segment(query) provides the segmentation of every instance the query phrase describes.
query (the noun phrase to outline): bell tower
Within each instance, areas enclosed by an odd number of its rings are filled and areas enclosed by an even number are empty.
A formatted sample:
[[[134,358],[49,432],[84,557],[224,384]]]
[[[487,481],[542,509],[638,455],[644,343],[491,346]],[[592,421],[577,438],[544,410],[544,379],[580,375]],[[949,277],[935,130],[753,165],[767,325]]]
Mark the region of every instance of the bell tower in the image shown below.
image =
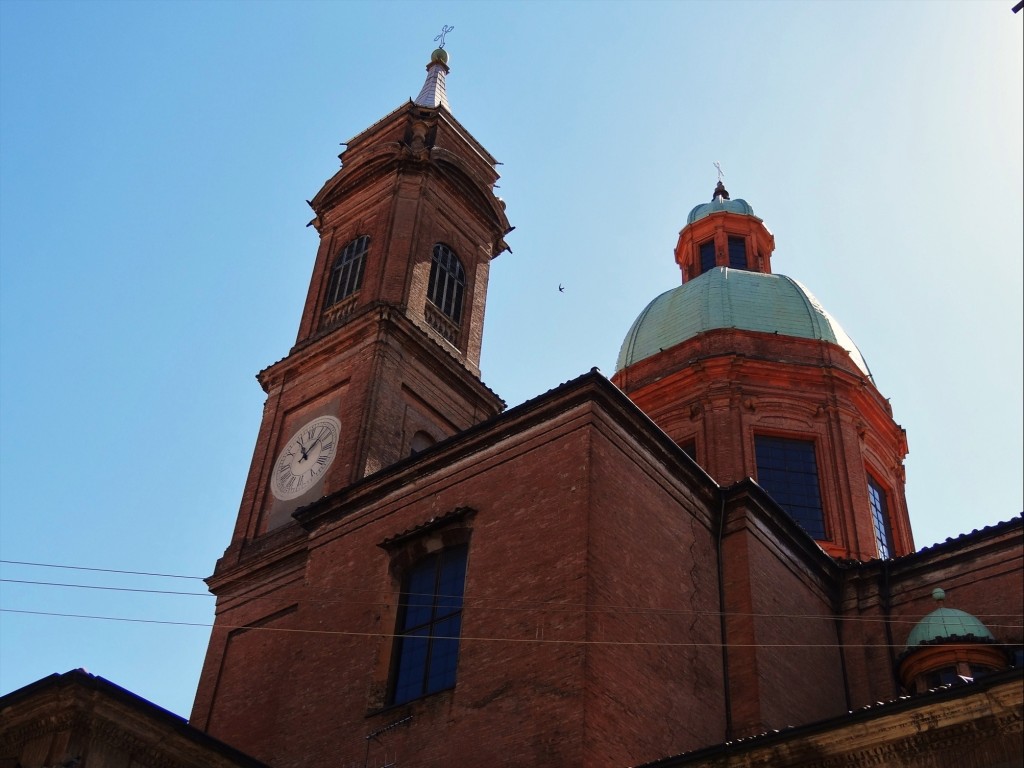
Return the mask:
[[[510,230],[502,201],[494,195],[496,160],[451,116],[445,89],[448,55],[441,47],[431,54],[424,86],[417,96],[347,142],[339,170],[310,201],[320,240],[295,345],[286,357],[264,369],[257,377],[268,397],[233,539],[235,545],[291,523],[292,511],[502,411],[505,403],[478,378],[489,261],[507,248],[503,238]]]

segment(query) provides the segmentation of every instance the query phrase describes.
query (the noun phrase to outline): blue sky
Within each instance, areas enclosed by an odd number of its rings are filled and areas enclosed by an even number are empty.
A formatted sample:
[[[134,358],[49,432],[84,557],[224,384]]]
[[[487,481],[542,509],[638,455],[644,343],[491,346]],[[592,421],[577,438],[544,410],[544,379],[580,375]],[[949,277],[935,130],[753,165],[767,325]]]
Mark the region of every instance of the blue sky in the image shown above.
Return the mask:
[[[858,344],[909,437],[907,496],[918,547],[1011,517],[1022,509],[1022,149],[1022,19],[1009,2],[473,2],[3,2],[0,17],[0,555],[5,560],[205,577],[229,541],[264,400],[253,374],[286,354],[294,338],[317,244],[306,202],[337,169],[339,145],[418,92],[440,25],[451,24],[448,91],[453,113],[502,163],[501,190],[514,231],[492,270],[482,366],[484,381],[513,406],[597,365],[610,376],[621,339],[648,300],[680,282],[671,253],[689,208],[710,198],[720,161],[731,194],[747,199],[776,235],[773,269],[805,283]],[[136,620],[0,613],[0,693],[49,674],[82,666],[187,717],[214,613],[201,581],[35,567],[0,563],[0,608]],[[118,587],[101,590],[16,583],[25,580]]]

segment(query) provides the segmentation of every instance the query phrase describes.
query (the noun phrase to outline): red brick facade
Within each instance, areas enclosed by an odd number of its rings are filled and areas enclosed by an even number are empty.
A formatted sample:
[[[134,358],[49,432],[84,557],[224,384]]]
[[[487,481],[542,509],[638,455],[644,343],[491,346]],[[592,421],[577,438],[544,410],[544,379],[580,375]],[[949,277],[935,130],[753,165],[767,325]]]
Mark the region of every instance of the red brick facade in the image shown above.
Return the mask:
[[[367,733],[411,715],[410,723],[388,733],[388,747],[422,765],[624,765],[638,757],[653,758],[683,745],[699,745],[723,730],[722,701],[680,697],[679,680],[713,691],[722,681],[713,539],[708,512],[715,486],[658,434],[633,435],[644,419],[596,373],[577,384],[535,406],[521,408],[298,512],[300,522],[244,545],[236,562],[221,562],[210,586],[219,596],[218,620],[192,718],[194,724],[278,767],[344,764],[361,756]],[[383,712],[399,586],[390,540],[411,530],[428,547],[430,537],[450,535],[454,527],[466,530],[470,553],[457,688]],[[429,522],[468,508],[455,522],[432,527]]]
[[[914,551],[905,498],[903,460],[907,452],[906,434],[892,419],[889,403],[841,348],[824,341],[771,335],[735,329],[713,330],[620,371],[612,380],[678,443],[695,442],[697,460],[719,482],[730,483],[757,475],[753,439],[761,434],[812,439],[816,445],[828,539],[819,543],[834,557],[867,560],[877,556],[867,493],[869,473],[886,488],[894,554],[901,555]]]
[[[510,230],[501,205],[491,190],[497,178],[492,159],[446,111],[419,107],[410,102],[349,142],[342,168],[311,201],[321,239],[296,344],[289,356],[260,372],[259,379],[268,397],[233,542],[246,541],[287,523],[293,510],[409,455],[416,434],[438,441],[500,412],[504,403],[478,379],[479,361],[489,261],[506,247],[502,238]],[[312,418],[332,414],[341,424],[337,457],[320,479],[297,498],[282,500],[269,493],[274,463],[291,435]],[[454,250],[466,272],[461,322],[430,321],[427,291],[433,245],[441,243]],[[325,295],[335,260],[345,245],[365,235],[370,241],[361,287],[344,300],[325,308]]]
[[[829,718],[899,693],[894,664],[911,626],[929,610],[929,590],[940,583],[960,607],[984,618],[1005,647],[1021,644],[1021,519],[914,555],[901,474],[907,441],[880,393],[844,351],[826,342],[727,330],[703,335],[623,370],[612,383],[594,371],[510,410],[477,378],[489,260],[504,248],[508,223],[494,194],[493,158],[443,109],[408,104],[349,142],[340,171],[312,201],[321,240],[296,345],[287,357],[259,374],[268,397],[233,540],[207,583],[217,596],[217,616],[193,711],[192,725],[276,768],[309,768],[385,764],[428,766],[627,766],[769,730]],[[455,687],[390,705],[403,579],[423,556],[464,544],[468,550]],[[822,473],[829,540],[816,543],[754,482],[754,434],[813,435]],[[342,423],[337,456],[322,478],[300,497],[282,502],[268,490],[275,460],[291,434],[322,414]],[[439,332],[426,297],[433,246],[440,241],[456,251],[466,268],[465,311],[456,336]],[[323,307],[331,268],[341,248],[364,234],[371,242],[363,285],[341,310]],[[875,561],[866,480],[868,472],[889,489],[896,560]],[[761,269],[770,271],[771,244],[757,225],[747,234]],[[678,447],[691,439],[696,443],[696,463]],[[423,433],[437,444],[413,453]]]

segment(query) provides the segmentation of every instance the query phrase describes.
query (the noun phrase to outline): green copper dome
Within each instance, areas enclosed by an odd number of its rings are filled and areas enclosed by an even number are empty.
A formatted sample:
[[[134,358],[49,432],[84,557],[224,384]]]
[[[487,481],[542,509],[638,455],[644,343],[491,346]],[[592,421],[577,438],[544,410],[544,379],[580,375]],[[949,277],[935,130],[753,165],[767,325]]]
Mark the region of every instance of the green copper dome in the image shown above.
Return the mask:
[[[717,267],[657,297],[643,310],[629,331],[621,347],[616,364],[617,371],[708,331],[731,328],[800,338],[824,340],[845,349],[859,368],[870,377],[870,371],[859,350],[838,323],[802,284],[787,276]]]
[[[994,637],[981,621],[970,614],[960,610],[940,607],[923,618],[912,630],[908,638],[906,647],[908,651],[918,645],[957,639],[969,639],[979,641],[994,641]]]
[[[698,205],[691,210],[687,217],[687,224],[691,224],[698,220],[710,215],[721,211],[754,216],[754,212],[752,206],[743,199],[730,200],[717,196],[711,202]]]

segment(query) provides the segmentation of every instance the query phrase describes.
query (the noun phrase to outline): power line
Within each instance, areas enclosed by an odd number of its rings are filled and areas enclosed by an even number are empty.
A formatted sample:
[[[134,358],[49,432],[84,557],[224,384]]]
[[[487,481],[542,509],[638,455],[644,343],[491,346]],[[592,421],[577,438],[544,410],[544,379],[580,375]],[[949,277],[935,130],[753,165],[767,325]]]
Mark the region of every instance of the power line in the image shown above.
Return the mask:
[[[0,578],[0,583],[8,583],[69,588],[90,589],[94,590],[124,592],[138,593],[193,596],[206,597],[214,597],[209,593],[202,593],[167,590],[159,590],[136,588],[93,585],[24,580]]]
[[[0,564],[9,564],[64,569],[98,572],[148,576],[156,577],[198,580],[203,581],[203,577],[184,575],[113,569],[46,563],[0,559]]]
[[[9,609],[0,608],[0,613],[10,613],[65,618],[71,618],[145,624],[198,627],[203,628],[236,629],[250,631],[265,631],[296,634],[354,637],[394,638],[403,636],[396,633],[314,629],[249,625],[213,624],[207,623],[149,619]],[[520,644],[624,646],[690,647],[722,647],[720,642],[672,641],[631,641],[588,639],[559,639],[539,637],[527,638],[493,637],[455,635],[451,636],[435,636],[434,639],[448,639],[463,642],[502,642]],[[903,648],[903,644],[861,643],[729,643],[730,648],[874,648],[882,647]],[[1017,647],[1011,644],[997,644],[996,646]]]
[[[516,612],[628,614],[661,618],[676,616],[698,616],[719,617],[723,612],[621,605],[591,605],[550,601],[513,600],[505,598],[450,595],[439,598],[463,599],[465,609]],[[844,622],[870,624],[875,623],[916,624],[920,618],[849,616],[830,614],[801,614],[738,612],[724,612],[726,617],[775,618],[830,621],[838,619]],[[201,593],[170,590],[163,590],[0,578],[0,583],[11,583],[28,585],[116,592],[206,597],[214,597],[209,593]],[[328,605],[357,605],[383,607],[401,607],[405,603],[388,601],[365,601],[321,598],[313,599],[305,598],[305,604]],[[31,563],[45,567],[151,576],[156,574],[119,570]],[[977,618],[994,619],[1016,619],[1016,614],[975,614]],[[380,592],[380,590],[332,587],[331,591],[346,592]],[[990,628],[1018,629],[1021,625],[988,622]],[[246,598],[252,600],[283,600],[281,595],[260,595]],[[406,597],[435,597],[434,593],[423,595],[416,593],[405,593]],[[512,604],[488,605],[499,601]],[[198,579],[200,577],[174,576],[180,578]],[[310,590],[327,588],[305,587]],[[7,563],[17,562],[0,560]]]
[[[0,578],[0,582],[69,588],[93,589],[107,591],[185,596],[213,597],[206,593],[114,587],[5,579]],[[831,621],[837,617],[825,615],[776,614],[741,613],[725,613],[726,617],[734,617],[813,620]],[[517,612],[552,613],[549,609],[540,607],[524,608],[472,605],[471,598],[466,598],[462,610],[469,612],[513,611]],[[718,612],[706,611],[658,611],[652,610],[626,612],[657,618],[700,616],[719,616]],[[372,606],[380,608],[390,607],[392,603],[380,602],[364,602],[340,600],[326,601],[306,600],[306,604],[328,605],[326,604]],[[886,618],[852,617],[848,621],[868,623],[884,623]],[[998,629],[1021,629],[1021,624],[988,623],[988,627]],[[613,614],[619,612],[612,608],[583,610],[584,613],[596,613]],[[918,619],[890,619],[891,623],[908,625],[917,623]],[[280,594],[253,598],[265,600],[284,600]],[[31,611],[20,611],[13,609],[0,609],[15,612],[34,613]],[[406,604],[400,602],[393,605],[397,608]],[[435,597],[431,592],[427,597]]]

